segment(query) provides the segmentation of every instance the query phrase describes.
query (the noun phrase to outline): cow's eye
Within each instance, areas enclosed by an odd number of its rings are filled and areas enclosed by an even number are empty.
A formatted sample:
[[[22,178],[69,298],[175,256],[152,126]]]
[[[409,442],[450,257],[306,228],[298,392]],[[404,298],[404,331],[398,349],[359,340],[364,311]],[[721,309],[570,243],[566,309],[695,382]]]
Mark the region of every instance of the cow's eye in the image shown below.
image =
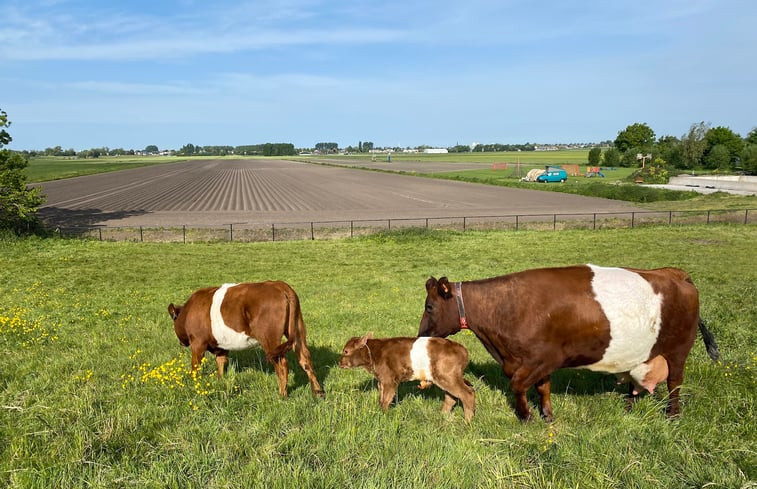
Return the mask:
[[[431,303],[427,303],[425,306],[425,307],[426,312],[430,312],[429,313],[433,311],[433,305]]]

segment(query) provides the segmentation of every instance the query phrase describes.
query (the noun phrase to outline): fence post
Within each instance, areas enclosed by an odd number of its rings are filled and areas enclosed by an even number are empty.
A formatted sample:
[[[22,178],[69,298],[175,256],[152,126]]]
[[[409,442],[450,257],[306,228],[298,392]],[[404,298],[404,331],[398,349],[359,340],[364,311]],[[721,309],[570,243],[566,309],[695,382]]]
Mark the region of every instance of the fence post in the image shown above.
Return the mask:
[[[553,214],[553,231],[557,230],[556,229],[556,218],[557,214]]]
[[[745,209],[744,225],[746,225],[748,222],[748,215],[749,209]]]
[[[519,215],[514,216],[516,217],[516,223],[515,230],[518,231],[519,229]]]
[[[593,230],[596,230],[596,213],[594,213],[593,216]]]
[[[233,223],[230,223],[229,226],[229,237],[230,237],[229,241],[232,242],[233,242]]]
[[[463,231],[465,232],[467,228],[467,223],[465,215],[463,218]]]
[[[273,222],[271,226],[272,228],[272,241],[275,241],[275,225]]]
[[[140,242],[143,242],[143,230],[142,226],[139,227],[140,235]]]
[[[388,219],[388,230],[391,231],[391,219]]]
[[[350,220],[350,238],[353,238],[353,222],[354,221]]]
[[[632,230],[634,228],[635,220],[635,212],[631,212],[632,216],[631,217],[631,226]]]
[[[98,228],[99,237],[99,241],[102,241],[102,228]]]
[[[672,211],[673,210],[669,211],[669,223],[667,224],[672,225]]]
[[[186,225],[183,225],[183,243],[186,244]]]
[[[707,213],[707,217],[706,224],[710,225],[710,210],[708,210]]]
[[[314,224],[311,220],[310,224],[311,236],[311,240],[314,240]]]

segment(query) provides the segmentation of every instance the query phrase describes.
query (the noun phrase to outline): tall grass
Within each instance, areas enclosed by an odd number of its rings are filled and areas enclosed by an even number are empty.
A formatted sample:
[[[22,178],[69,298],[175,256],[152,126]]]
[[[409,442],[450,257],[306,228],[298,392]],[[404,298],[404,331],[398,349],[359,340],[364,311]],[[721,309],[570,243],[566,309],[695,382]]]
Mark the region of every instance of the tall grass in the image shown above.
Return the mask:
[[[350,240],[235,244],[149,244],[48,239],[4,239],[0,250],[0,487],[24,487],[467,487],[572,488],[743,487],[757,480],[755,405],[757,353],[754,325],[757,321],[756,227],[716,225],[593,231],[537,232],[400,232]],[[498,366],[474,337],[460,333],[453,338],[468,347],[472,361],[465,375],[477,391],[477,413],[467,425],[458,407],[449,415],[441,415],[442,393],[436,388],[420,391],[413,382],[401,385],[397,403],[385,414],[378,407],[376,386],[368,372],[335,368],[341,347],[348,338],[372,330],[376,336],[415,335],[422,310],[425,280],[432,274],[458,280],[475,279],[530,268],[585,262],[642,267],[678,266],[690,271],[701,292],[702,314],[719,343],[723,359],[719,366],[709,361],[699,338],[690,356],[682,394],[682,418],[671,422],[664,418],[665,390],[644,398],[629,414],[624,409],[623,389],[611,377],[586,371],[560,371],[553,376],[555,423],[517,421],[507,383]],[[216,380],[211,356],[196,377],[189,372],[189,354],[176,340],[166,308],[168,302],[183,302],[198,286],[272,278],[288,281],[300,294],[315,369],[328,394],[324,401],[312,397],[306,377],[291,357],[290,398],[278,399],[275,376],[259,350],[232,353],[226,377]]]

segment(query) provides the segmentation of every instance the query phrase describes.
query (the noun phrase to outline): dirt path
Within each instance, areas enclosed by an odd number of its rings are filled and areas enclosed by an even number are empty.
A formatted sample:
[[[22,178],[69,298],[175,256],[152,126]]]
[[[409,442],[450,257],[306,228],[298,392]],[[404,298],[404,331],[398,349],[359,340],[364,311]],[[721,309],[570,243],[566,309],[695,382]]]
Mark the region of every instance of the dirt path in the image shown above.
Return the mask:
[[[235,223],[284,223],[318,221],[439,217],[488,216],[564,213],[623,212],[639,209],[625,202],[563,194],[492,186],[290,161],[289,160],[196,160],[49,182],[42,184],[48,203],[39,213],[48,224],[62,226],[86,225],[153,226],[209,225]],[[404,169],[398,162],[393,168]]]

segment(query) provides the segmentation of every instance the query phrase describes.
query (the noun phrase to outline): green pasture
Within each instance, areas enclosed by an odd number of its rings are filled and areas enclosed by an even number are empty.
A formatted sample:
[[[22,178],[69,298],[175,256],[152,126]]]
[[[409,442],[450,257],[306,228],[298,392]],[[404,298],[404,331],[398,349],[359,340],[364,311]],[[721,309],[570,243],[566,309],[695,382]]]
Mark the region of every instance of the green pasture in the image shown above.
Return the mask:
[[[186,160],[177,157],[163,156],[131,156],[129,157],[103,157],[88,159],[84,159],[64,157],[41,157],[31,158],[25,171],[28,181],[34,183],[86,175],[130,169],[159,164],[180,162]]]
[[[757,480],[756,368],[757,275],[754,226],[705,225],[592,231],[448,232],[405,231],[355,239],[256,243],[167,244],[0,237],[0,488],[229,488],[234,487],[479,488],[751,488]],[[584,263],[642,267],[677,266],[689,271],[701,291],[701,314],[719,343],[722,363],[711,363],[699,337],[689,358],[682,393],[682,418],[668,421],[663,415],[667,391],[661,385],[654,396],[645,396],[630,413],[624,410],[625,386],[616,386],[614,377],[580,370],[563,370],[552,376],[554,423],[520,423],[514,413],[507,380],[476,337],[460,333],[452,338],[468,347],[472,360],[465,374],[476,390],[477,412],[471,423],[464,422],[459,406],[449,415],[440,414],[443,396],[437,387],[420,391],[417,382],[402,384],[396,403],[384,414],[378,408],[376,384],[364,370],[340,370],[336,365],[346,339],[370,331],[377,337],[416,335],[425,295],[424,283],[430,275],[458,280],[476,279],[534,267]],[[290,353],[289,399],[278,398],[274,373],[259,350],[232,352],[227,376],[216,380],[211,354],[196,378],[189,374],[189,352],[177,343],[166,308],[169,302],[182,303],[195,288],[222,283],[282,278],[299,292],[316,372],[326,391],[326,400],[312,398],[306,377]]]

